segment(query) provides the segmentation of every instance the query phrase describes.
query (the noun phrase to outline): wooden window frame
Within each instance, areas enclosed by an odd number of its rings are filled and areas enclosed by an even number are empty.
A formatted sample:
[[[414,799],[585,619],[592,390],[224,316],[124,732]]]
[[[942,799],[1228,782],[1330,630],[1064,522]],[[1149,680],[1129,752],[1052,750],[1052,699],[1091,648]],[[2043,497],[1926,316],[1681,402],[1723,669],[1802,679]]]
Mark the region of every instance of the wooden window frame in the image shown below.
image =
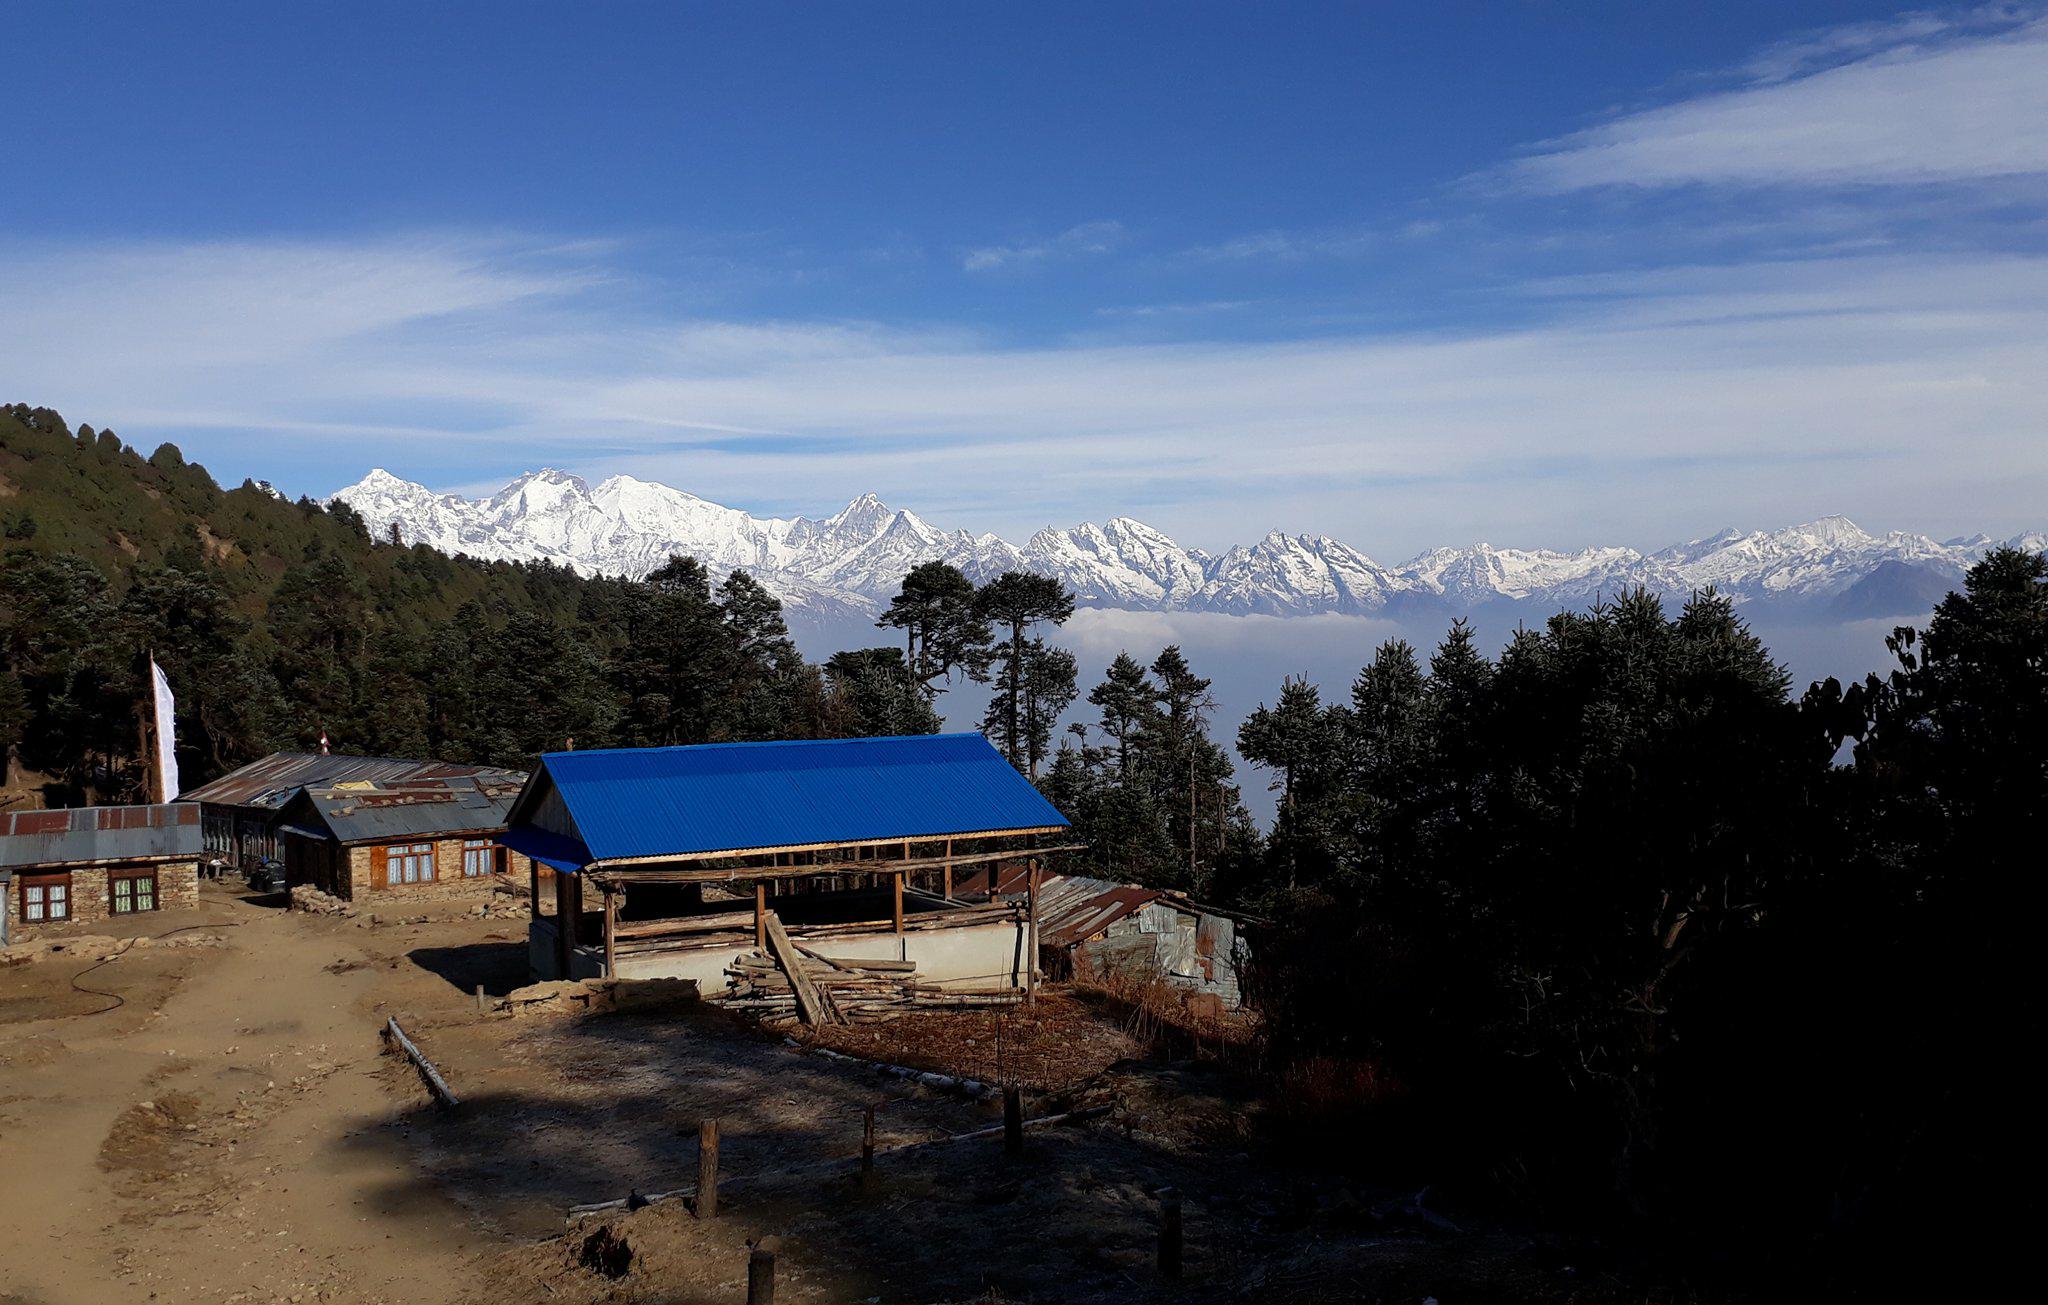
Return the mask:
[[[20,876],[18,884],[21,923],[27,927],[70,922],[73,918],[73,875],[69,872]],[[50,896],[47,890],[52,887],[60,887],[63,891],[63,913],[55,916],[49,913]],[[29,907],[29,891],[32,887],[44,890],[40,906],[41,916],[32,916]]]
[[[108,870],[108,910],[110,916],[140,914],[161,910],[160,881],[156,867],[145,866]],[[138,910],[132,906],[127,910],[121,910],[118,905],[120,896],[117,884],[125,882],[131,885],[142,881],[148,882],[149,907]],[[135,895],[131,886],[130,895],[131,904]]]
[[[506,849],[490,837],[478,838],[465,838],[462,842],[462,876],[466,879],[484,878],[507,873]],[[471,853],[482,852],[486,854],[487,865],[484,869],[471,871]]]
[[[379,872],[375,878],[376,886],[381,889],[398,888],[438,882],[438,864],[437,845],[431,841],[417,843],[385,845],[379,849],[378,866]],[[394,859],[401,861],[422,855],[425,857],[425,874],[418,878],[392,880]]]

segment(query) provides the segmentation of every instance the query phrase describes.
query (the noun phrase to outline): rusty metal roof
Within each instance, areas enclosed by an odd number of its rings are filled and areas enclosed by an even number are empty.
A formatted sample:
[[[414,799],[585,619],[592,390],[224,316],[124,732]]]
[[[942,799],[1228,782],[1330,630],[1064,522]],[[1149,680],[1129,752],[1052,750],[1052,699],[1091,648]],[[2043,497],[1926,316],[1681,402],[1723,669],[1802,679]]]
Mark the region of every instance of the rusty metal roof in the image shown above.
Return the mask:
[[[330,786],[353,781],[382,782],[473,776],[511,777],[515,782],[523,782],[523,774],[496,768],[430,760],[283,752],[277,752],[247,764],[183,795],[186,799],[209,804],[278,810],[301,788]]]
[[[38,866],[199,857],[202,845],[200,809],[196,803],[185,802],[170,804],[90,807],[0,813],[0,865],[22,870]]]
[[[513,771],[477,776],[452,776],[384,782],[350,781],[328,787],[308,788],[287,807],[285,817],[294,831],[350,843],[497,831],[504,827],[508,810],[524,783],[525,776]]]
[[[1048,945],[1067,947],[1082,942],[1157,900],[1180,905],[1162,891],[1085,876],[1053,874],[1042,876],[1037,890],[1041,940]],[[1028,866],[1011,863],[977,870],[956,883],[956,895],[971,897],[988,893],[992,875],[996,891],[1009,898],[1021,897],[1027,892]]]

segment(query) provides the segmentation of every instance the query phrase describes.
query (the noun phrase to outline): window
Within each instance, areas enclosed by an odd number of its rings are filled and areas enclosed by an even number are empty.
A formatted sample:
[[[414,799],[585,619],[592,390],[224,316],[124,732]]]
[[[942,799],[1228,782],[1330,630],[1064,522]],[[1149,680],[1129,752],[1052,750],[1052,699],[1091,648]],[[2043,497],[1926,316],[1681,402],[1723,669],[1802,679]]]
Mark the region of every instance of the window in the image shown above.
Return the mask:
[[[386,886],[435,881],[434,849],[432,842],[407,845],[393,845],[386,848]]]
[[[463,845],[463,873],[465,877],[479,877],[498,873],[502,867],[497,846],[490,839],[465,839]]]
[[[127,872],[115,871],[110,873],[112,912],[117,915],[157,910],[157,880],[155,871],[137,871]]]
[[[70,876],[66,874],[23,878],[21,887],[22,907],[22,919],[24,923],[43,923],[68,920],[70,916],[69,905]]]

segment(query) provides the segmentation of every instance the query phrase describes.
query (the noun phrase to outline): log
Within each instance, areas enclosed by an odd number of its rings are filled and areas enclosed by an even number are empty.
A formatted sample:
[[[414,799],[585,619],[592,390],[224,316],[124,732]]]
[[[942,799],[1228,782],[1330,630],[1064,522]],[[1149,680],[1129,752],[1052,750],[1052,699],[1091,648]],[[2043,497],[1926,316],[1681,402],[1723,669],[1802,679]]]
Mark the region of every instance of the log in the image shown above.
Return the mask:
[[[404,1032],[394,1017],[387,1019],[385,1034],[416,1067],[436,1101],[445,1108],[454,1108],[460,1101],[436,1068]]]
[[[762,917],[766,940],[773,954],[788,976],[795,994],[798,1011],[806,1024],[814,1026],[830,1021],[831,1013],[803,966],[802,962],[776,913],[768,910]]]

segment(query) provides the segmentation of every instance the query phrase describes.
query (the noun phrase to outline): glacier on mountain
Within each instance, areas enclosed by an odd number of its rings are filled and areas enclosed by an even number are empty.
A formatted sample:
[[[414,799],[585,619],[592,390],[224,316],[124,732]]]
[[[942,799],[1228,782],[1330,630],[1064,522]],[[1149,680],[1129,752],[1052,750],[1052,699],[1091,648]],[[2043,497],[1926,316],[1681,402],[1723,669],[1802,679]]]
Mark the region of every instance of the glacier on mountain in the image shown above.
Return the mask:
[[[872,616],[893,596],[906,572],[923,561],[947,560],[978,582],[1013,568],[1053,576],[1069,586],[1082,606],[1274,615],[1370,614],[1422,605],[1457,613],[1496,603],[1575,606],[1637,586],[1678,598],[1711,586],[1741,602],[1798,602],[1859,616],[1916,610],[1995,542],[1983,536],[1943,541],[1899,531],[1876,537],[1839,515],[1775,531],[1728,531],[1647,554],[1625,547],[1596,547],[1573,552],[1492,547],[1436,548],[1391,568],[1332,538],[1272,532],[1257,542],[1209,555],[1129,517],[1038,531],[1021,548],[995,535],[943,529],[866,493],[824,519],[756,517],[665,485],[616,474],[593,487],[580,477],[551,468],[522,475],[486,499],[440,494],[379,468],[331,497],[358,511],[374,534],[488,560],[549,561],[586,573],[641,577],[675,554],[695,555],[718,577],[743,568],[791,606],[816,615]],[[2040,551],[2048,536],[2036,532],[2008,542]]]

